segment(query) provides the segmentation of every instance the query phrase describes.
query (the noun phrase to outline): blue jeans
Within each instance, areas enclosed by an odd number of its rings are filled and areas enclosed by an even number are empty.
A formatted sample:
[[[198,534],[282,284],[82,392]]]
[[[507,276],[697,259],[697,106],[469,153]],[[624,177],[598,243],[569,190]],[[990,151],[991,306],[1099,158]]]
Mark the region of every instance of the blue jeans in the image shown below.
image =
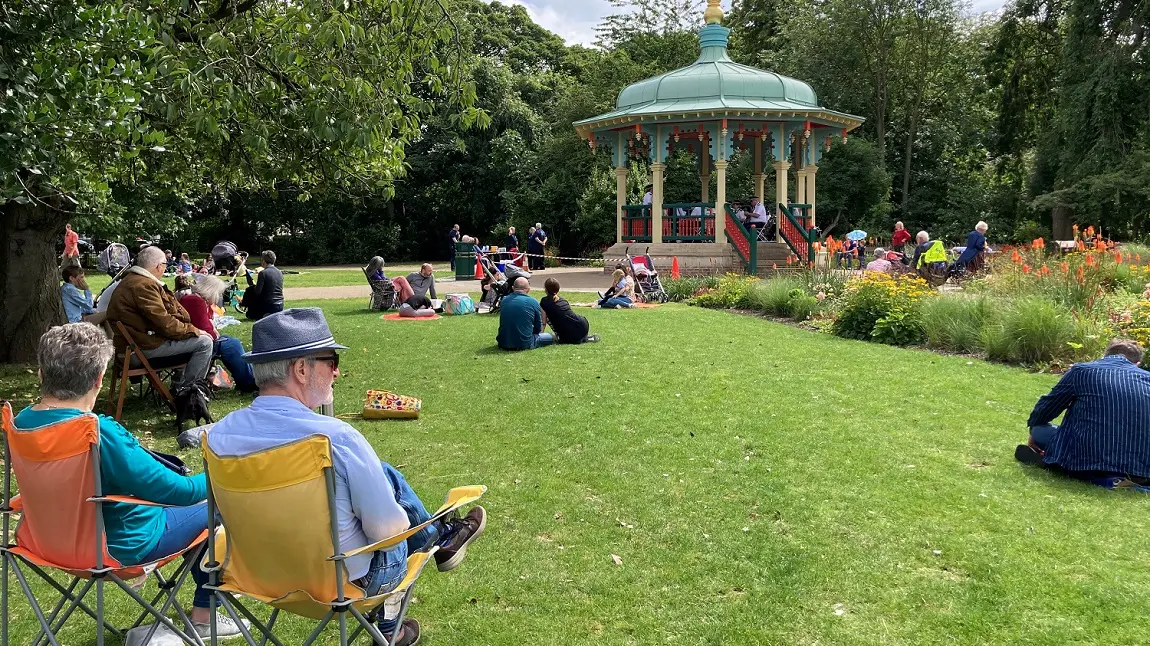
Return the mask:
[[[1055,438],[1059,430],[1059,426],[1052,424],[1030,427],[1030,437],[1034,444],[1042,451],[1046,451]]]
[[[214,356],[219,357],[233,378],[238,389],[246,390],[255,389],[254,375],[251,364],[241,358],[245,351],[241,341],[230,336],[220,335],[215,343]]]
[[[440,539],[440,523],[433,523],[409,538],[404,542],[389,549],[375,552],[367,573],[360,581],[367,595],[371,596],[393,590],[403,579],[406,574],[406,562],[409,554],[428,549]],[[395,493],[397,503],[407,513],[410,524],[414,526],[427,521],[432,517],[400,472],[386,462],[380,462]],[[381,614],[377,622],[380,631],[386,636],[395,628],[397,617],[386,618]]]
[[[548,346],[554,343],[555,339],[554,335],[548,332],[543,332],[533,336],[533,348],[538,348]]]
[[[627,297],[613,297],[607,300],[600,306],[603,308],[607,308],[611,309],[616,308],[626,308],[632,306],[633,300]]]
[[[144,557],[144,562],[148,563],[169,556],[186,548],[203,532],[209,528],[207,502],[187,507],[170,507],[164,509],[165,519],[165,527],[158,542],[151,552]],[[202,555],[201,550],[195,549],[184,558],[194,559],[189,566],[191,575],[196,585],[193,602],[193,607],[204,608],[211,607],[211,594],[202,587],[208,582],[208,574],[200,568],[199,559]]]

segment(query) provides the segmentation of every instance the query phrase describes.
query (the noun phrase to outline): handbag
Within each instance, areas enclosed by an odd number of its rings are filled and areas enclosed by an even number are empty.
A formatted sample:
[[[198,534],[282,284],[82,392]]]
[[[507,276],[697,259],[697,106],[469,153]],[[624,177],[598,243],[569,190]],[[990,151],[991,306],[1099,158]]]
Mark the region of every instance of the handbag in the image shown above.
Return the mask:
[[[444,304],[444,313],[450,315],[461,315],[475,313],[476,309],[474,302],[468,294],[458,293],[460,294],[447,294]]]
[[[363,419],[409,419],[418,418],[421,411],[422,401],[418,398],[401,395],[385,390],[367,390],[362,415]]]
[[[145,448],[144,450],[163,466],[176,473],[183,476],[191,475],[191,471],[179,457],[172,455],[150,450]]]

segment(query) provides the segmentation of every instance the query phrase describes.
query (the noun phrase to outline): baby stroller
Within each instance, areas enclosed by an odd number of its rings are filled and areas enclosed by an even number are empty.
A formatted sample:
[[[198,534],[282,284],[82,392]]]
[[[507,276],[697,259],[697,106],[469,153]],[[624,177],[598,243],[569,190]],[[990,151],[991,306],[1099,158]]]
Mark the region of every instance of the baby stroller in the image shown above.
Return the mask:
[[[214,268],[214,273],[219,274],[230,274],[236,270],[238,265],[242,263],[246,258],[246,254],[242,254],[243,257],[239,259],[239,263],[237,263],[237,256],[242,256],[235,244],[229,241],[224,240],[217,243],[213,248],[211,252],[211,256]]]
[[[131,259],[129,251],[125,245],[118,243],[112,243],[99,254],[98,259],[98,270],[114,278],[125,268],[131,266]]]
[[[659,273],[655,270],[653,260],[646,251],[643,256],[630,256],[629,247],[626,251],[626,257],[634,275],[637,296],[644,302],[655,302],[664,303],[668,301],[668,296],[661,283]]]
[[[232,256],[234,259],[238,259],[238,267],[235,267],[235,260],[232,261],[235,270],[229,274],[230,279],[222,296],[223,306],[226,310],[230,305],[237,313],[245,314],[248,308],[242,304],[243,294],[246,288],[239,285],[238,277],[242,275],[246,276],[250,273],[245,264],[247,257],[246,252],[241,252]]]
[[[502,298],[513,291],[513,281],[520,277],[531,279],[531,274],[515,264],[508,263],[504,265],[505,270],[501,273],[489,254],[477,248],[476,252],[485,276],[483,281],[487,286],[482,303],[488,304],[490,313],[498,311]]]

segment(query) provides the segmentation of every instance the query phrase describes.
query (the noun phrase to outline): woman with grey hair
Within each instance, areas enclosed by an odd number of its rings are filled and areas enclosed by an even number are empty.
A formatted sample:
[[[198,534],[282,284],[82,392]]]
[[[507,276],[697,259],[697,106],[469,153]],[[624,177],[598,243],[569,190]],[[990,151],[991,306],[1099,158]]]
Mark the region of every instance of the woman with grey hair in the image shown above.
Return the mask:
[[[954,273],[974,272],[982,269],[985,263],[986,247],[986,241],[985,234],[988,228],[987,222],[979,221],[973,230],[968,235],[965,248],[954,265]]]
[[[214,275],[202,275],[191,287],[190,293],[183,295],[179,300],[180,305],[188,312],[193,326],[210,334],[214,341],[213,360],[219,358],[233,378],[237,389],[241,392],[253,392],[257,390],[251,365],[242,358],[246,351],[241,341],[232,337],[218,334],[214,324],[212,306],[221,306],[223,294],[227,286],[224,281]]]
[[[109,416],[98,416],[101,484],[105,495],[128,495],[167,507],[108,502],[101,506],[108,552],[123,565],[146,564],[179,552],[193,543],[209,525],[206,505],[207,487],[204,475],[182,476],[164,465],[141,446],[133,434]],[[40,401],[22,410],[14,419],[16,430],[32,430],[85,415],[94,417],[93,408],[99,396],[106,367],[114,353],[112,344],[100,329],[88,323],[72,323],[50,329],[40,337],[37,354],[40,379]],[[197,564],[190,568],[196,586],[191,617],[197,634],[206,638],[209,634],[211,593],[203,589],[209,578]],[[238,626],[223,614],[216,617],[217,634],[240,635]]]

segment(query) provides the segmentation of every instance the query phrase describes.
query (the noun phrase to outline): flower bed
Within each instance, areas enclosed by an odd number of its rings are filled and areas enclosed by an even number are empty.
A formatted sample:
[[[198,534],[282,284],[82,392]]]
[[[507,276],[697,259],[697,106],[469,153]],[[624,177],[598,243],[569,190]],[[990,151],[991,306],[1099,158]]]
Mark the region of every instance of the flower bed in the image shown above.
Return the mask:
[[[1056,368],[1097,357],[1111,338],[1124,335],[1150,348],[1150,266],[1143,264],[1143,254],[1150,262],[1150,250],[1132,245],[1120,249],[1100,243],[1094,246],[1081,245],[1070,254],[1050,253],[1041,238],[1026,248],[1004,248],[989,261],[987,272],[963,282],[960,290],[938,292],[916,277],[897,277],[869,272],[860,277],[826,268],[811,268],[802,273],[763,280],[731,274],[720,277],[670,280],[667,286],[671,299],[702,307],[746,310],[807,323],[811,328],[848,338],[905,346],[918,345],[945,352],[980,354],[988,359],[1043,368]]]

